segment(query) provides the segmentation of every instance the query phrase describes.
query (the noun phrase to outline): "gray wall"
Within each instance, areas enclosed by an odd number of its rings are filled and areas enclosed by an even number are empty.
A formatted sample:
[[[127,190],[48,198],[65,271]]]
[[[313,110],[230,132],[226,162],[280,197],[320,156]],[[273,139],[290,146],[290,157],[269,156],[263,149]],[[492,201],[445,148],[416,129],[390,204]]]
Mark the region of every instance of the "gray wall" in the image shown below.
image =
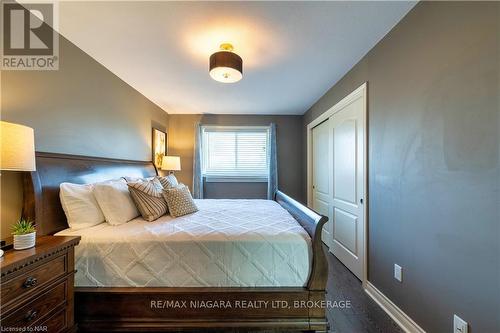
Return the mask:
[[[363,83],[368,80],[369,147],[369,280],[428,332],[452,332],[452,314],[457,314],[470,323],[470,332],[500,332],[499,218],[499,142],[500,122],[499,109],[500,3],[436,2],[421,2],[338,83],[327,92],[304,116],[304,126]],[[403,266],[403,284],[392,278],[394,262]]]
[[[1,78],[2,111],[1,119],[34,127],[36,150],[43,151],[139,160],[151,160],[151,130],[152,126],[165,130],[168,126],[168,114],[150,101],[63,37],[60,37],[60,69],[56,71],[2,71]],[[22,199],[19,173],[2,172],[1,224],[2,238],[8,234],[9,226],[20,216]]]
[[[196,121],[208,125],[251,125],[268,125],[272,122],[277,123],[278,176],[279,188],[298,200],[303,200],[302,179],[302,116],[270,116],[248,115],[176,115],[170,114],[169,119],[169,154],[181,156],[182,171],[176,174],[181,181],[191,187],[194,145],[194,128]],[[267,198],[267,183],[206,183],[205,194],[207,198]]]
[[[250,182],[246,183],[234,182],[204,182],[204,198],[211,199],[228,199],[226,198],[235,199],[267,199],[267,182]]]

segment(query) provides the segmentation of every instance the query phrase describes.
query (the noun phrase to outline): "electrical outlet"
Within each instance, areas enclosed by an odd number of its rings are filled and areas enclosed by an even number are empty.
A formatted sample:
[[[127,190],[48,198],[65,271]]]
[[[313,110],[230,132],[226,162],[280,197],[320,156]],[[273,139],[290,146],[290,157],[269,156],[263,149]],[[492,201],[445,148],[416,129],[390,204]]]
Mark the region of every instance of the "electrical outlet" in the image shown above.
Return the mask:
[[[402,282],[402,267],[397,264],[394,264],[394,278],[400,282]]]
[[[453,333],[467,333],[468,331],[468,324],[462,319],[456,315],[454,315],[453,326],[454,328]]]

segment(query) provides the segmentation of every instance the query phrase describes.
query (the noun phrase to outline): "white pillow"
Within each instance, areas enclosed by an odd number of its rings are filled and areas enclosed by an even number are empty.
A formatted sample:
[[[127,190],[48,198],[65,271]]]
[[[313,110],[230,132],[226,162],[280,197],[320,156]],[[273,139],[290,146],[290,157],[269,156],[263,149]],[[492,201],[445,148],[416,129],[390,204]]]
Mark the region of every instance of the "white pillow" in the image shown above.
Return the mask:
[[[78,230],[94,226],[105,221],[104,216],[93,194],[93,184],[86,184],[60,183],[60,198],[63,209],[66,215],[69,227],[73,230]]]
[[[95,197],[104,215],[107,222],[112,225],[119,225],[127,222],[140,215],[130,195],[127,184],[126,179],[119,179],[95,184],[93,189]]]

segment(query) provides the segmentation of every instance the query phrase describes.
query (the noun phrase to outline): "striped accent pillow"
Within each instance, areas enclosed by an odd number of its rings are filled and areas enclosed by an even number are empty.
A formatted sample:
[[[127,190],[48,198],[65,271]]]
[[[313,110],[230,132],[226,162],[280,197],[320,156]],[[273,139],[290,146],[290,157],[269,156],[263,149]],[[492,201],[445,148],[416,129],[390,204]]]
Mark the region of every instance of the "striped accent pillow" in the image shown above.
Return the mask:
[[[198,211],[198,208],[195,203],[187,186],[180,184],[176,187],[163,190],[163,195],[168,204],[170,215],[174,217],[177,217],[193,213]]]
[[[164,189],[167,189],[175,187],[179,185],[177,178],[172,174],[167,175],[169,176],[161,177],[162,176],[157,177],[159,180]]]
[[[143,218],[148,221],[153,221],[167,213],[168,209],[167,204],[162,195],[163,188],[158,179],[154,178],[152,179],[133,182],[128,182],[128,187],[132,198]]]

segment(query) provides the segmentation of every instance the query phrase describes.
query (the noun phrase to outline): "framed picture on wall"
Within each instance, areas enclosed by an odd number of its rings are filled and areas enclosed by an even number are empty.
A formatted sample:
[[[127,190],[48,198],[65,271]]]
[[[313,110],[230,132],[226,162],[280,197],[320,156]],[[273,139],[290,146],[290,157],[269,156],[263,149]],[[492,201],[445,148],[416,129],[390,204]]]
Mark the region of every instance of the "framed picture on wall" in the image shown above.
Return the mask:
[[[167,133],[153,127],[152,132],[152,159],[157,169],[160,170],[163,156],[167,154]]]

